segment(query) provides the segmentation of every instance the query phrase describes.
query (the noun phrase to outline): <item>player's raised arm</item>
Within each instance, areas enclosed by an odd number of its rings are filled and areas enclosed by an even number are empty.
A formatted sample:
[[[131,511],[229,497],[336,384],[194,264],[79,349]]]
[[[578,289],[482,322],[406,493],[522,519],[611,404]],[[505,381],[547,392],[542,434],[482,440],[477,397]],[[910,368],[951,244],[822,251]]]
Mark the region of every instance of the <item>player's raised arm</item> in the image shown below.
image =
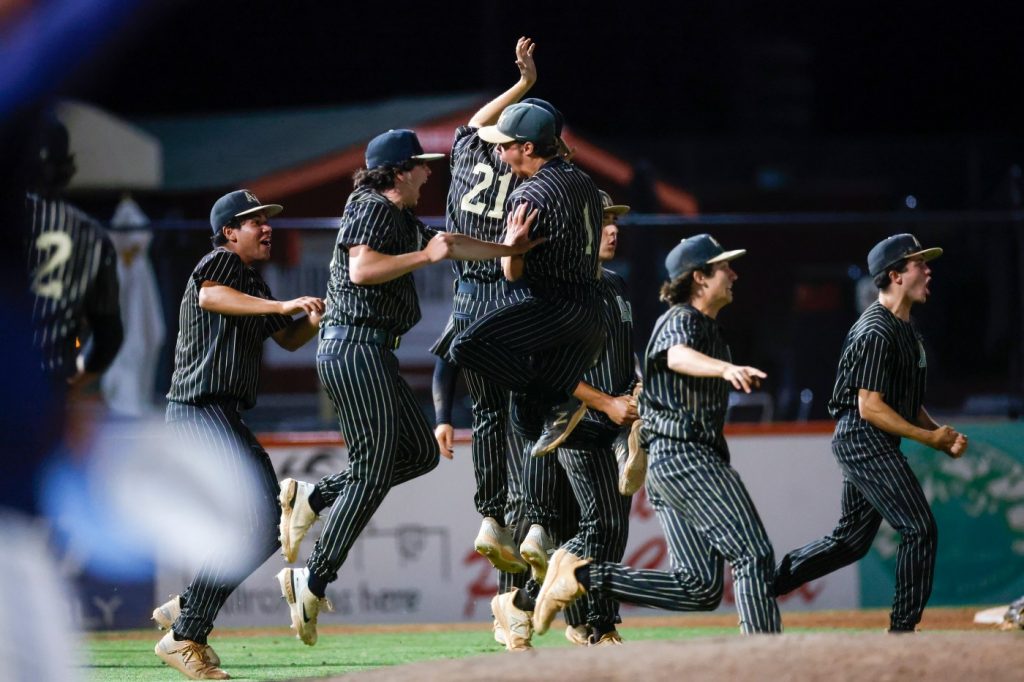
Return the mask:
[[[503,110],[508,106],[517,102],[532,88],[537,78],[536,68],[533,58],[533,53],[536,46],[528,37],[520,37],[516,45],[516,64],[520,72],[520,78],[515,84],[503,93],[483,106],[470,120],[468,126],[478,128],[495,123]]]

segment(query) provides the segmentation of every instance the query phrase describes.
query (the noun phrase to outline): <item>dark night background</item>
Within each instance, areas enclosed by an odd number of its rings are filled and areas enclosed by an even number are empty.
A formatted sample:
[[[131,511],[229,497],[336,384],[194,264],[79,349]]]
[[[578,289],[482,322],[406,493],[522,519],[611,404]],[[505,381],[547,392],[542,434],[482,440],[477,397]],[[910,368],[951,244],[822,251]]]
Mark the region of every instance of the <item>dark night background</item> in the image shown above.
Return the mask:
[[[520,34],[535,39],[539,80],[531,94],[555,101],[575,131],[633,165],[635,173],[664,179],[696,196],[703,215],[745,214],[747,223],[699,227],[752,254],[742,265],[737,301],[722,317],[737,357],[770,371],[780,408],[776,416],[793,416],[793,393],[813,384],[818,417],[831,384],[838,347],[853,318],[854,269],[873,243],[890,233],[909,230],[946,247],[950,255],[938,262],[933,299],[918,314],[936,369],[928,392],[932,403],[955,412],[970,395],[1020,396],[1024,359],[1021,299],[1024,232],[1020,222],[1024,128],[1022,2],[841,2],[696,0],[688,2],[467,2],[427,3],[201,2],[178,0],[142,4],[112,32],[113,38],[63,76],[56,94],[92,102],[125,118],[335,105],[413,95],[466,92],[495,96],[515,80],[513,45]],[[638,310],[638,342],[642,344],[660,308],[655,296],[663,272],[650,265],[678,240],[682,227],[646,228],[642,239],[625,237],[618,262],[629,278]],[[756,220],[758,215],[787,212],[872,212],[885,218],[852,223]],[[642,212],[655,212],[641,188],[631,187],[619,197]],[[931,211],[964,211],[935,224],[907,214],[911,194],[919,215]],[[1016,211],[1006,220],[977,219],[977,211]],[[1015,414],[1000,397],[985,410]]]
[[[1024,112],[1020,90],[1024,61],[1021,3],[843,2],[696,0],[688,2],[450,2],[444,3],[174,2],[145,6],[96,62],[76,72],[64,88],[124,115],[313,105],[377,99],[391,95],[474,90],[495,91],[506,86],[514,69],[512,45],[519,34],[535,38],[540,76],[537,91],[559,101],[572,122],[594,136],[636,132],[663,134],[719,134],[771,131],[809,135],[987,133],[1021,132]]]

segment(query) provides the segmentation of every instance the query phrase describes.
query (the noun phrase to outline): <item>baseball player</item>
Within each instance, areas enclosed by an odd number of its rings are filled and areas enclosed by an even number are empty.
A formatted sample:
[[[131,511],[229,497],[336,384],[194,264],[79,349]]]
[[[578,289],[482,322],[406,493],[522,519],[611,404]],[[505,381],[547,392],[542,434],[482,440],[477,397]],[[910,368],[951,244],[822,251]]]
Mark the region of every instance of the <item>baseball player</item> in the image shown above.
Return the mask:
[[[544,633],[558,611],[585,594],[607,596],[631,603],[680,611],[713,610],[722,599],[724,561],[731,563],[740,628],[743,633],[781,632],[779,610],[770,589],[775,567],[772,546],[746,488],[731,465],[723,432],[729,387],[748,392],[767,376],[755,367],[735,365],[717,324],[718,313],[733,300],[732,288],[737,276],[729,263],[746,253],[742,250],[727,251],[709,235],[702,234],[684,240],[669,253],[665,264],[671,279],[662,286],[661,298],[672,306],[657,322],[644,356],[645,385],[639,406],[649,447],[648,489],[668,542],[672,571],[640,570],[609,562],[599,562],[561,548],[554,554],[532,616],[536,633]]]
[[[936,523],[923,490],[899,448],[901,438],[910,438],[957,459],[969,445],[966,436],[931,419],[923,404],[927,373],[927,361],[922,339],[911,317],[912,306],[928,301],[931,270],[927,263],[942,254],[942,248],[924,248],[912,234],[897,234],[877,243],[868,254],[868,270],[879,290],[877,301],[865,310],[845,338],[829,410],[837,422],[831,447],[843,473],[841,518],[830,535],[788,553],[780,563],[774,585],[775,594],[782,595],[806,583],[856,561],[867,554],[883,518],[902,535],[897,552],[896,585],[889,627],[890,632],[913,631],[921,618],[932,587],[937,541]]]
[[[537,74],[533,56],[535,45],[524,36],[516,43],[516,62],[521,76],[514,85],[476,112],[466,126],[457,128],[451,156],[451,183],[448,194],[446,230],[490,241],[502,240],[505,230],[505,199],[522,181],[498,156],[494,144],[482,140],[476,132],[483,126],[494,124],[503,110],[526,94],[536,81]],[[474,542],[475,550],[488,558],[501,572],[520,572],[527,568],[513,543],[512,531],[505,523],[508,487],[506,433],[510,392],[490,382],[470,369],[463,374],[472,400],[473,427],[472,454],[476,486],[474,503],[483,521]],[[499,261],[452,261],[456,277],[452,315],[441,337],[430,350],[438,356],[434,377],[434,391],[436,422],[435,434],[443,456],[452,457],[451,408],[457,369],[445,360],[452,338],[484,314],[526,297],[525,287],[512,284],[503,278]]]
[[[57,381],[76,387],[86,386],[111,364],[122,343],[123,331],[120,311],[116,253],[110,238],[94,220],[60,198],[60,194],[76,171],[74,157],[69,152],[69,138],[66,128],[52,115],[43,120],[38,130],[36,176],[30,180],[33,190],[25,197],[29,222],[28,259],[32,293],[35,299],[33,315],[35,345],[42,349],[44,370]]]
[[[262,204],[250,191],[242,189],[225,194],[214,204],[210,216],[213,250],[200,260],[186,285],[179,312],[179,329],[175,350],[175,367],[168,394],[167,421],[173,432],[185,442],[224,459],[235,470],[256,471],[262,488],[252,496],[251,525],[244,529],[251,550],[242,560],[243,570],[237,570],[239,557],[213,556],[206,561],[184,592],[153,611],[154,621],[170,630],[155,646],[155,653],[166,663],[193,679],[228,679],[207,639],[219,610],[237,586],[279,548],[277,530],[279,485],[269,457],[243,420],[240,411],[254,407],[264,340],[270,337],[283,348],[294,351],[314,337],[325,306],[322,299],[306,296],[283,302],[276,300],[254,266],[271,258],[272,232],[268,219],[283,210],[279,204]],[[306,313],[293,321],[290,315]]]
[[[585,417],[558,450],[558,460],[570,483],[579,511],[578,532],[562,547],[574,555],[595,557],[599,561],[622,561],[628,536],[629,497],[620,494],[617,485],[617,465],[612,445],[621,430],[626,429],[638,418],[633,389],[637,381],[632,343],[632,309],[626,298],[624,280],[613,271],[603,267],[599,286],[608,338],[597,365],[586,371],[574,394],[589,407]],[[615,624],[620,621],[617,602],[607,596],[597,595],[587,600],[587,621],[582,627],[569,624],[565,633],[570,641],[578,644],[611,645],[622,643]],[[507,633],[517,623],[530,623],[528,612],[533,611],[533,600],[528,590],[511,590],[492,599],[492,610],[498,623]],[[618,239],[617,218],[630,210],[628,206],[615,205],[607,193],[602,192],[603,224],[598,260],[603,264],[614,258]],[[524,649],[531,639],[528,626],[521,645]]]
[[[485,141],[497,144],[502,158],[524,182],[510,194],[506,204],[511,230],[530,217],[537,219],[530,234],[547,242],[523,257],[522,275],[531,292],[528,297],[486,314],[454,338],[449,353],[450,361],[520,395],[519,399],[541,406],[545,425],[533,448],[534,457],[557,449],[583,416],[586,406],[572,394],[585,370],[596,362],[604,334],[596,289],[600,235],[601,200],[592,179],[560,156],[555,134],[555,121],[551,113],[536,104],[520,103],[505,108],[495,125],[481,128],[477,134]]]
[[[277,575],[298,637],[308,645],[316,644],[318,612],[325,604],[326,586],[334,580],[351,547],[391,488],[430,471],[438,464],[439,448],[409,386],[400,375],[394,352],[402,335],[420,319],[419,304],[411,272],[442,259],[486,260],[523,253],[535,244],[527,237],[531,220],[524,218],[506,244],[481,241],[462,234],[438,232],[425,226],[413,214],[422,187],[432,173],[427,163],[444,155],[425,154],[413,130],[392,130],[375,137],[366,148],[366,168],[355,174],[355,188],[345,207],[330,268],[326,314],[322,324],[317,360],[318,374],[338,414],[341,432],[348,446],[350,464],[346,471],[322,479],[315,485],[290,479],[282,480],[280,528],[285,559],[294,561],[300,542],[322,510],[331,507],[322,531],[304,569],[284,569]]]

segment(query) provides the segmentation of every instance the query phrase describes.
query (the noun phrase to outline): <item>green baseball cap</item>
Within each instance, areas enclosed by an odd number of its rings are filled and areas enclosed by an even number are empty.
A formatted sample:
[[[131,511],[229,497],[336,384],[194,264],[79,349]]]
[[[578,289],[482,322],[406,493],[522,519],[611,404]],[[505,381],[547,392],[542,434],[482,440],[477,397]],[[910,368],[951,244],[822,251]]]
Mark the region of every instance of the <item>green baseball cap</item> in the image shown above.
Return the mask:
[[[543,107],[533,104],[523,102],[511,105],[504,110],[495,125],[482,127],[478,132],[479,137],[484,141],[495,144],[514,142],[531,142],[535,143],[553,141],[555,137],[555,117]]]

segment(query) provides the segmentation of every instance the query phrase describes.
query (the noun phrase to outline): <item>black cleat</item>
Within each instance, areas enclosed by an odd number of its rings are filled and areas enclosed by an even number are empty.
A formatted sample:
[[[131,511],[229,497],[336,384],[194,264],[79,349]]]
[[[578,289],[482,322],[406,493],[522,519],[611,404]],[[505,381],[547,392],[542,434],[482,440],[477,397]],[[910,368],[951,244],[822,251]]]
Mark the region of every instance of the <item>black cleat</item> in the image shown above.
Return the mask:
[[[544,426],[539,438],[535,443],[530,454],[535,457],[543,456],[557,449],[569,436],[582,418],[586,411],[586,405],[574,396],[551,409],[544,421]]]

